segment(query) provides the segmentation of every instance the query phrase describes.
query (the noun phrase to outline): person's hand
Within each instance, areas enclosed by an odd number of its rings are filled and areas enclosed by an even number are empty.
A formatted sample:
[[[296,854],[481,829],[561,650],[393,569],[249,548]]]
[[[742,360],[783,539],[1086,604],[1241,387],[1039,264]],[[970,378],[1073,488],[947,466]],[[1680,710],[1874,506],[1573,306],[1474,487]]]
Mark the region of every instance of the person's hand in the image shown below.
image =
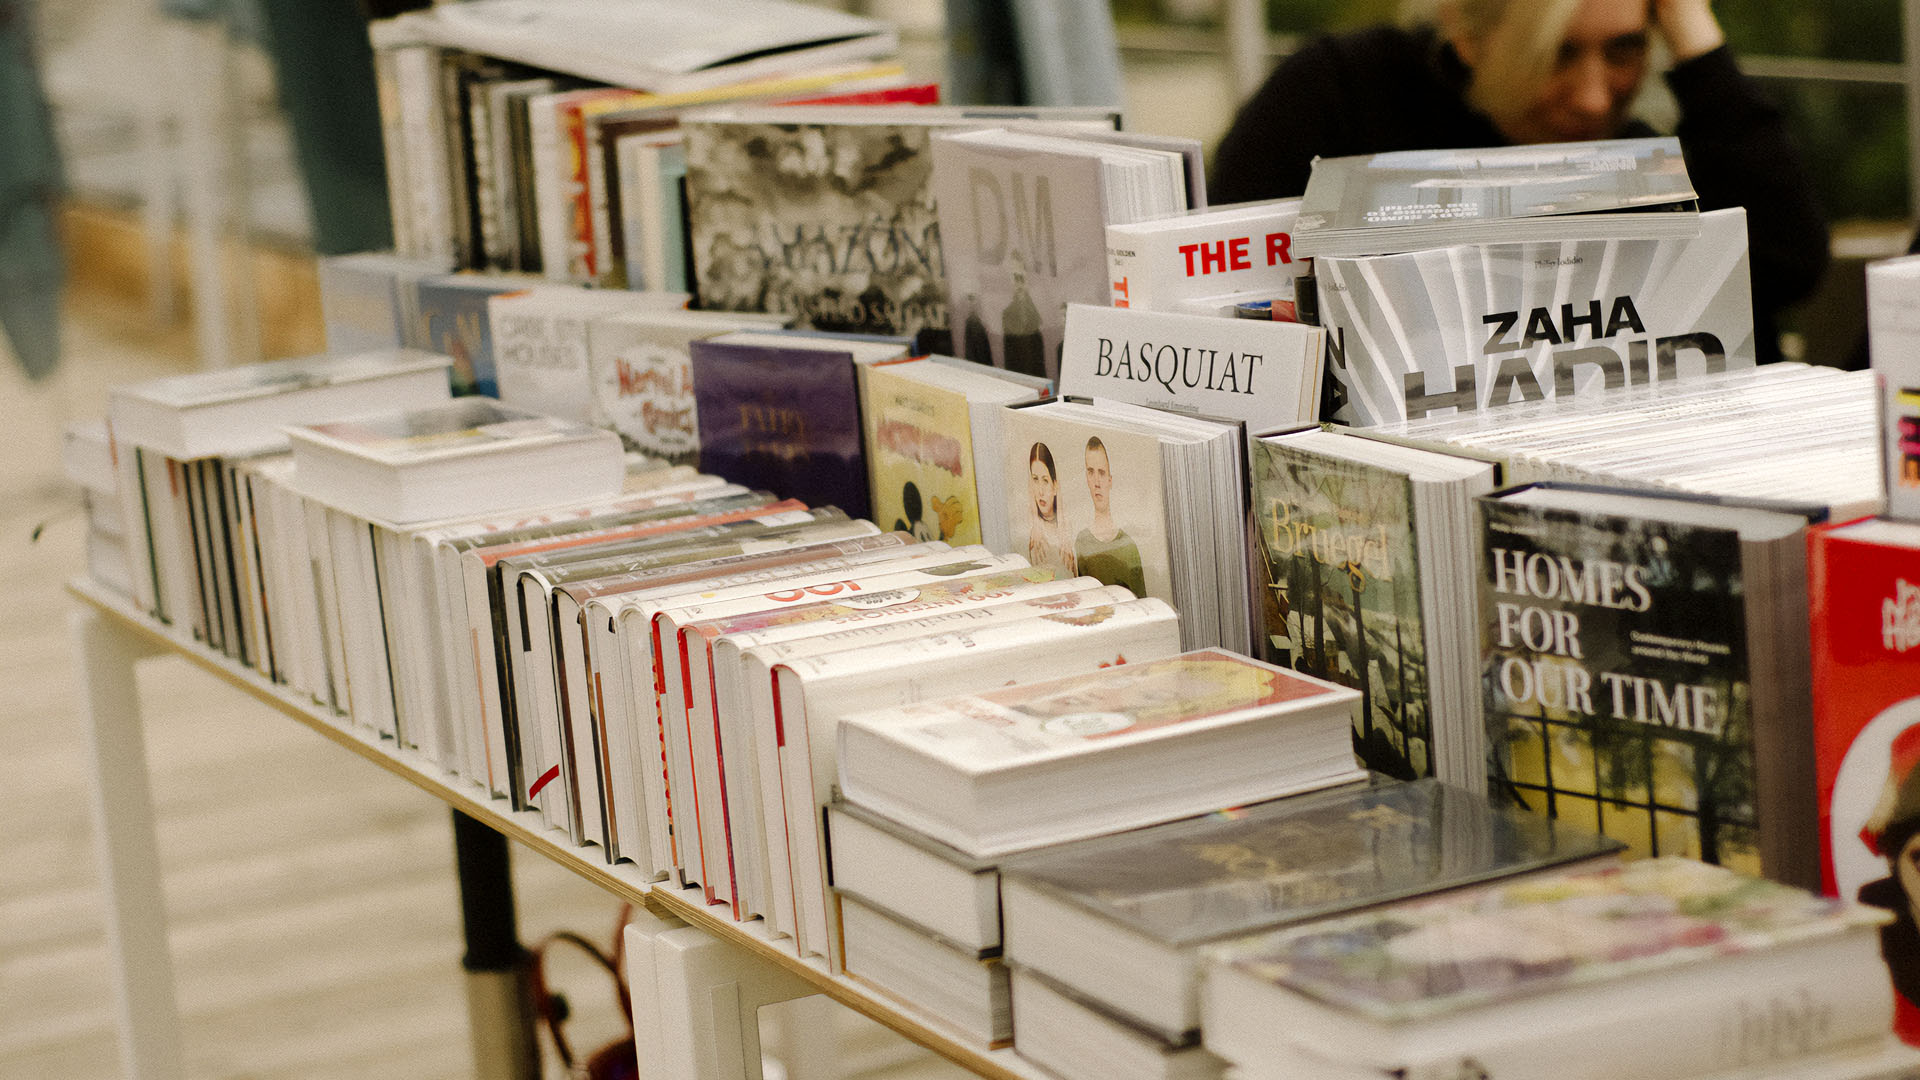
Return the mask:
[[[1711,51],[1724,43],[1725,35],[1711,9],[1710,0],[1653,0],[1654,21],[1661,35],[1665,40],[1676,62],[1683,62]]]

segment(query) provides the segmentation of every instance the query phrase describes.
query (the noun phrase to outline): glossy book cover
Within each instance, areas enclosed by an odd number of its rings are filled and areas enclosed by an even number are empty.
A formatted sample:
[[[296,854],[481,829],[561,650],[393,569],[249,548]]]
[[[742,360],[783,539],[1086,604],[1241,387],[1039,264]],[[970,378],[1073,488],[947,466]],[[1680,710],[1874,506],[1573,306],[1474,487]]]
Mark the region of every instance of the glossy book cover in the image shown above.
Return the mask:
[[[1431,779],[1352,786],[1312,795],[1290,797],[1075,844],[1004,864],[1004,873],[1155,940],[1181,947],[1245,934],[1613,852],[1623,846],[1614,840],[1495,805],[1481,795]]]
[[[1462,1011],[1822,937],[1836,937],[1880,921],[1869,909],[1691,860],[1665,857],[1594,869],[1544,874],[1304,926],[1218,947],[1212,956],[1262,980],[1331,1006],[1390,1023],[1438,1018]]]
[[[921,382],[905,374],[910,365],[896,369],[882,366],[865,370],[863,392],[863,414],[869,457],[873,512],[877,522],[924,540],[939,540],[960,544],[981,543],[980,510],[976,486],[970,412],[965,395],[953,389]]]
[[[1261,607],[1266,621],[1263,659],[1359,690],[1364,698],[1354,729],[1355,750],[1368,769],[1405,780],[1434,774],[1425,623],[1422,618],[1411,484],[1404,474],[1309,452],[1280,440],[1259,439],[1253,442],[1254,506],[1261,539],[1261,576],[1267,589]]]
[[[856,519],[870,517],[867,474],[862,445],[856,372],[852,353],[698,340],[691,343],[695,407],[700,422],[700,468],[748,486],[781,492],[815,506],[834,505]]]

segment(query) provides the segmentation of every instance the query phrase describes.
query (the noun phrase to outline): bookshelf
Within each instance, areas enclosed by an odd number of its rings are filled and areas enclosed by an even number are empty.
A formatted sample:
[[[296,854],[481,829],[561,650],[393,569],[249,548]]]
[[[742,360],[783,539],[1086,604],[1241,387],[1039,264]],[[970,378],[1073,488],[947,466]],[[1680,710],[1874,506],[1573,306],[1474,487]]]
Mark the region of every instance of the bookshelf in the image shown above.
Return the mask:
[[[987,1080],[1046,1080],[1046,1074],[1004,1049],[990,1049],[954,1031],[939,1018],[882,995],[853,980],[829,971],[824,958],[799,958],[789,940],[770,936],[759,919],[736,924],[725,905],[708,907],[699,891],[646,880],[631,864],[609,866],[574,847],[563,833],[547,828],[536,811],[517,812],[436,766],[420,754],[382,742],[376,733],[321,711],[289,689],[195,642],[185,640],[112,593],[82,578],[66,585],[74,604],[72,621],[94,754],[96,842],[106,888],[123,1070],[139,1080],[179,1080],[183,1075],[174,995],[138,712],[134,665],[147,656],[176,655],[475,820],[612,894],[658,916],[669,916],[735,947],[759,966],[761,978],[788,976]],[[667,1062],[702,1061],[702,1055],[660,1053]],[[756,1061],[743,1064],[743,1075],[758,1076]],[[643,1041],[642,1062],[655,1058]]]

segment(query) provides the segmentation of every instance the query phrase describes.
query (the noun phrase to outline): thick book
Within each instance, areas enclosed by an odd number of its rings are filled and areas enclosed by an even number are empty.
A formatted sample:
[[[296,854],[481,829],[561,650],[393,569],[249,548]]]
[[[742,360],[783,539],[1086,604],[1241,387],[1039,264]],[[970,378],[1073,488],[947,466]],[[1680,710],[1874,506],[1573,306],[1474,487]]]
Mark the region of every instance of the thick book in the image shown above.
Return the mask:
[[[1012,1008],[1008,970],[997,957],[980,957],[850,892],[835,897],[840,912],[845,974],[909,1006],[930,1012],[980,1045],[1006,1047],[1012,1038]]]
[[[1355,750],[1368,769],[1403,779],[1434,775],[1477,791],[1485,785],[1480,733],[1483,720],[1474,589],[1474,498],[1494,489],[1494,468],[1484,462],[1368,440],[1339,432],[1311,429],[1255,439],[1252,446],[1253,516],[1259,535],[1257,567],[1263,620],[1260,655],[1268,661],[1354,688],[1363,695],[1354,733]]]
[[[1000,877],[994,862],[973,858],[859,806],[837,800],[826,809],[826,833],[829,844],[831,883],[836,892],[850,893],[891,912],[976,955],[998,954],[1001,943]]]
[[[1809,543],[1809,583],[1814,697],[1813,750],[1817,777],[1823,891],[1892,911],[1894,920],[1882,929],[1882,951],[1895,993],[1895,1033],[1908,1043],[1920,1046],[1920,938],[1911,901],[1913,853],[1920,848],[1920,716],[1920,525],[1875,519],[1814,529]]]
[[[1677,137],[1658,137],[1451,150],[1410,150],[1314,160],[1293,235],[1300,255],[1313,257],[1381,254],[1460,244],[1593,239],[1689,238],[1699,227],[1698,204]]]
[[[1407,902],[1214,948],[1205,974],[1203,1036],[1209,1048],[1229,1060],[1320,1077],[1393,1076],[1416,1080],[1478,1076],[1596,1080],[1626,1076],[1680,1080],[1745,1066],[1780,1068],[1790,1060],[1882,1037],[1890,1010],[1886,985],[1860,975],[1875,959],[1878,918],[1868,909],[1695,861],[1667,857],[1599,868],[1579,868]]]
[[[1215,649],[1121,665],[1082,675],[844,716],[838,724],[838,775],[844,797],[974,856],[989,857],[1156,823],[1215,809],[1324,787],[1360,778],[1348,738],[1349,715],[1359,700],[1356,692]]]
[[[417,350],[391,349],[350,355],[303,357],[161,378],[115,387],[108,396],[108,420],[117,446],[138,446],[181,461],[284,445],[283,425],[403,408],[429,406],[450,398],[446,357]]]
[[[287,428],[294,447],[297,486],[306,494],[359,517],[403,524],[618,493],[623,483],[625,467],[618,439],[608,432],[504,406],[491,398],[469,397],[438,407]]]
[[[1432,779],[1406,783],[1382,779],[1311,795],[1295,796],[1050,849],[1008,860],[1001,865],[1005,953],[1011,961],[1048,976],[1171,1043],[1187,1042],[1199,1025],[1200,947],[1393,901],[1610,854],[1623,846],[1617,841],[1495,804],[1485,797]]]
[[[834,505],[855,517],[869,517],[868,483],[860,420],[856,366],[903,357],[903,349],[887,343],[793,334],[741,332],[697,340],[690,344],[696,412],[700,420],[700,467],[740,483],[786,492],[813,505]]]
[[[938,135],[932,142],[933,188],[946,267],[947,309],[955,352],[969,360],[1057,379],[1067,303],[1108,304],[1106,226],[1188,210],[1183,157],[1171,151],[1141,150],[1068,137],[999,129]]]
[[[1295,298],[1295,281],[1306,271],[1307,262],[1293,253],[1292,232],[1300,207],[1300,199],[1277,200],[1216,206],[1141,222],[1108,225],[1106,232],[1109,285],[1113,306],[1152,311],[1175,311],[1182,302],[1239,293],[1256,293],[1291,306]]]
[[[1563,397],[1598,398],[1651,385],[1674,388],[1701,374],[1754,366],[1756,351],[1745,211],[1733,208],[1701,214],[1696,237],[1662,239],[1545,241],[1434,248],[1401,254],[1315,259],[1320,321],[1332,336],[1329,373],[1334,389],[1330,419],[1363,426]]]
[[[1479,499],[1482,542],[1479,606],[1490,792],[1521,805],[1625,840],[1638,855],[1684,855],[1812,888],[1818,884],[1807,608],[1805,511],[1569,486],[1536,485]]]
[[[1016,1053],[1064,1080],[1216,1080],[1225,1074],[1226,1062],[1195,1041],[1171,1043],[1109,1011],[1086,997],[1033,969],[1010,963],[1014,1023],[1017,1031]]]

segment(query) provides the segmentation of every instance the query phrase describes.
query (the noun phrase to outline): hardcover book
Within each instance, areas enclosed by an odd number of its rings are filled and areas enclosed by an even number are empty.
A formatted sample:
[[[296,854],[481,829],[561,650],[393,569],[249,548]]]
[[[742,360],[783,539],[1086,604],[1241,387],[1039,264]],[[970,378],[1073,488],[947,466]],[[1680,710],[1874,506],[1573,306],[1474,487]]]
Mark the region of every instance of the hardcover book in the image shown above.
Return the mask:
[[[1594,869],[1578,868],[1417,900],[1215,947],[1206,977],[1204,1039],[1230,1062],[1257,1062],[1337,1075],[1395,1075],[1424,1080],[1465,1075],[1583,1080],[1627,1076],[1680,1080],[1746,1065],[1781,1066],[1792,1059],[1873,1039],[1888,1023],[1885,985],[1858,977],[1860,962],[1871,963],[1877,920],[1869,910],[1696,861],[1665,857]]]
[[[1700,215],[1698,235],[1690,239],[1545,241],[1427,249],[1404,254],[1315,259],[1320,319],[1332,337],[1329,371],[1335,388],[1330,419],[1364,426],[1560,397],[1596,397],[1755,364],[1756,358],[1745,212],[1735,208]]]
[[[785,317],[698,311],[649,311],[613,315],[591,320],[587,327],[588,360],[597,415],[620,436],[624,447],[675,464],[693,464],[699,456],[700,442],[691,359],[691,341],[743,329],[784,326]]]
[[[1211,207],[1142,222],[1109,225],[1105,230],[1112,306],[1151,311],[1173,311],[1180,302],[1240,293],[1258,293],[1292,305],[1296,281],[1308,264],[1292,252],[1292,231],[1301,206],[1298,198]]]
[[[929,365],[918,363],[861,369],[862,416],[869,472],[872,516],[896,531],[907,532],[921,540],[942,540],[957,544],[982,543],[981,513],[969,402],[964,391],[910,377]]]
[[[1403,779],[1436,775],[1476,791],[1483,787],[1484,764],[1479,753],[1482,718],[1472,578],[1472,498],[1493,490],[1491,465],[1312,429],[1253,441],[1253,512],[1260,539],[1257,573],[1262,585],[1263,659],[1353,688],[1363,695],[1354,733],[1355,752],[1370,770]]]
[[[1895,993],[1895,1033],[1909,1044],[1920,1045],[1920,935],[1913,916],[1913,858],[1920,844],[1920,684],[1920,527],[1884,519],[1814,529],[1810,539],[1809,568],[1814,697],[1814,742],[1824,892],[1890,910],[1895,919],[1882,929],[1881,950]]]
[[[1294,232],[1299,254],[1312,257],[1385,254],[1445,245],[1543,240],[1687,238],[1698,229],[1697,201],[1677,137],[1662,137],[1451,150],[1412,150],[1315,160]]]
[[[684,309],[688,297],[684,294],[599,291],[567,286],[542,285],[526,290],[492,296],[487,303],[501,401],[509,405],[573,421],[611,428],[596,396],[587,328],[592,319],[625,313]]]
[[[1385,781],[1267,802],[1044,850],[1001,864],[1006,956],[1017,965],[1036,969],[1173,1042],[1185,1041],[1199,1024],[1200,946],[1415,896],[1612,853],[1620,843],[1493,804],[1483,796],[1430,779],[1411,783]]]
[[[740,332],[691,342],[695,404],[700,423],[700,467],[739,483],[785,492],[812,505],[835,505],[854,517],[870,517],[866,464],[862,445],[856,365],[876,363],[902,355],[898,346],[836,338]]]
[[[418,324],[424,335],[422,347],[451,357],[453,394],[477,394],[496,398],[499,393],[488,313],[489,297],[526,288],[527,279],[490,275],[458,274],[421,278],[416,287]]]
[[[1805,514],[1680,498],[1539,485],[1480,499],[1483,543],[1480,611],[1490,791],[1534,810],[1624,840],[1639,855],[1684,855],[1811,887],[1818,883],[1808,664]]]

